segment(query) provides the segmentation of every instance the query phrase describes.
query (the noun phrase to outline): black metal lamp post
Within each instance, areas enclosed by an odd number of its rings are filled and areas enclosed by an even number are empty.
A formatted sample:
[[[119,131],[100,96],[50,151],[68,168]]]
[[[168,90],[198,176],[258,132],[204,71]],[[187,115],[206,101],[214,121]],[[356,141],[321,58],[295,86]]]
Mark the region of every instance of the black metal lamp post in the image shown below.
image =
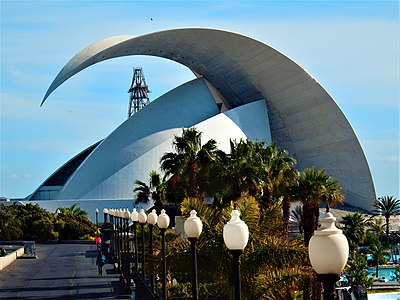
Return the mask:
[[[161,232],[162,238],[162,296],[161,300],[166,300],[167,298],[166,287],[167,281],[166,276],[166,249],[165,234],[166,230],[169,226],[170,220],[169,216],[166,214],[164,209],[162,209],[157,221],[158,226]]]
[[[196,215],[198,214],[194,209],[190,213],[190,217],[185,221],[184,226],[184,230],[187,237],[191,244],[192,262],[192,297],[194,300],[198,300],[198,290],[197,267],[197,260],[196,243],[202,231],[203,224],[200,219]]]
[[[137,208],[134,208],[131,214],[131,219],[133,223],[134,233],[134,246],[135,264],[135,271],[138,271],[138,246],[137,231],[138,213],[136,209]]]
[[[128,222],[130,218],[130,213],[128,209],[127,208],[124,212],[124,226],[125,244],[125,253],[128,254],[129,252],[129,229]]]
[[[121,211],[122,213],[121,209],[118,209],[116,213],[117,233],[116,237],[117,247],[117,270],[120,271],[121,269]]]
[[[241,290],[240,267],[240,256],[247,244],[249,236],[248,226],[240,219],[240,212],[235,209],[231,212],[231,220],[224,226],[223,233],[223,238],[226,246],[229,250],[233,257],[233,262],[234,268],[233,272],[234,276],[235,300],[241,300]]]
[[[115,244],[114,239],[115,231],[114,218],[113,216],[114,212],[113,212],[114,210],[110,208],[108,211],[110,224],[110,246],[111,256],[114,261],[115,255]]]
[[[336,228],[335,223],[336,219],[328,210],[322,219],[320,219],[321,227],[316,230],[310,240],[308,249],[310,261],[313,268],[318,273],[317,277],[323,285],[323,300],[331,300],[336,299],[335,284],[338,279],[340,274],[347,262],[349,251],[349,247],[347,239],[342,233],[342,230]]]
[[[104,208],[103,211],[103,221],[104,223],[108,222],[108,220],[107,216],[109,212],[107,208]]]
[[[144,269],[145,261],[145,238],[144,225],[145,225],[147,220],[147,216],[143,209],[141,209],[138,216],[138,220],[141,226],[142,234],[142,266],[141,271],[143,279],[144,281],[145,279],[145,267]]]
[[[153,240],[153,227],[156,225],[158,217],[154,208],[148,215],[147,221],[149,228],[150,232],[149,235],[150,239],[149,243],[150,245],[149,253],[152,254],[154,253]],[[150,279],[151,285],[151,289],[153,293],[154,291],[154,271],[151,276],[151,281]]]
[[[95,210],[96,224],[96,230],[98,230],[98,215],[99,211],[97,207]]]

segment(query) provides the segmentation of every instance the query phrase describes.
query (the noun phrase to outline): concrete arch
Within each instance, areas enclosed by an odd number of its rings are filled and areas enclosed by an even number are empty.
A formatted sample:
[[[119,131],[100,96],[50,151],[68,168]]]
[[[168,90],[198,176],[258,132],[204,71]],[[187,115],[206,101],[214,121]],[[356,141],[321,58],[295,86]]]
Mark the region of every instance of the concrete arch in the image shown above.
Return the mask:
[[[218,30],[217,29],[177,29],[153,33],[137,37],[127,36],[119,36],[97,42],[82,50],[67,63],[54,80],[43,99],[42,104],[52,92],[66,80],[87,67],[102,61],[117,57],[132,55],[148,55],[166,58],[187,66],[198,76],[203,76],[220,94],[223,102],[222,111],[262,99],[266,100],[272,139],[276,141],[298,159],[300,169],[311,167],[323,168],[344,186],[348,203],[369,210],[375,197],[375,192],[371,174],[361,146],[347,119],[331,97],[315,79],[296,63],[278,51],[261,42],[239,34]]]

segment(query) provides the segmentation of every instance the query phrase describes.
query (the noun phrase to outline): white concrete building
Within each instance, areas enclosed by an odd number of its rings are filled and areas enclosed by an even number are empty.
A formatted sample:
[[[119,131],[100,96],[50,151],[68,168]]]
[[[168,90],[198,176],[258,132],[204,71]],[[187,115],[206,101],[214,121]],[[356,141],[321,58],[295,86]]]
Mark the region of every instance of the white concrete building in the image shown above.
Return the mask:
[[[28,199],[33,200],[115,200],[132,199],[132,181],[136,179],[147,181],[149,171],[159,167],[159,159],[163,153],[172,151],[171,144],[174,134],[181,134],[181,129],[196,126],[203,134],[203,142],[211,138],[216,139],[221,149],[227,151],[229,146],[229,139],[242,138],[275,141],[297,159],[299,170],[309,167],[324,168],[343,186],[347,204],[370,210],[375,196],[374,186],[367,162],[359,142],[348,121],[331,97],[313,77],[289,58],[267,45],[245,36],[229,32],[209,29],[175,29],[137,37],[119,36],[97,42],[84,49],[72,58],[59,73],[47,91],[42,104],[52,92],[66,80],[89,66],[108,59],[130,55],[151,55],[170,59],[189,67],[198,78],[182,85],[160,97],[127,120],[101,142],[87,149],[67,163],[46,180]]]

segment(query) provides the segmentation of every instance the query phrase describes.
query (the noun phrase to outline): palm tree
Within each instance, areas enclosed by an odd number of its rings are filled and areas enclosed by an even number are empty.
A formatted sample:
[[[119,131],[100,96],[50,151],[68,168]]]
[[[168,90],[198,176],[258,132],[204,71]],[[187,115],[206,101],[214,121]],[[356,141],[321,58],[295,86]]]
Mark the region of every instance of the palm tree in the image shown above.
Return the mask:
[[[378,241],[381,241],[381,238],[385,231],[385,224],[382,223],[382,219],[378,218],[374,218],[372,223],[371,221],[369,224],[369,227],[371,227],[367,230],[373,231],[378,239]]]
[[[312,235],[318,224],[319,207],[321,202],[325,202],[330,206],[342,202],[344,198],[344,195],[340,193],[342,187],[328,175],[324,169],[319,170],[314,168],[310,169],[306,169],[302,171],[296,184],[291,187],[290,188],[292,196],[303,203],[303,219],[304,241],[307,246]]]
[[[345,215],[340,222],[343,226],[340,228],[343,230],[343,234],[346,236],[349,241],[350,248],[352,251],[357,250],[360,243],[364,241],[365,237],[365,233],[367,224],[368,224],[368,220],[365,220],[361,212],[357,212],[355,213],[350,213]]]
[[[185,197],[199,197],[201,193],[200,193],[198,181],[198,175],[202,168],[205,169],[204,165],[214,160],[217,152],[216,141],[212,139],[203,145],[201,142],[201,135],[203,134],[194,127],[187,129],[183,129],[181,136],[175,136],[173,143],[176,153],[170,152],[164,154],[160,160],[161,166],[161,170],[165,172],[165,175],[173,188],[181,188]]]
[[[237,201],[243,194],[255,195],[260,184],[260,179],[257,173],[258,170],[256,154],[254,143],[247,141],[241,140],[238,142],[230,140],[230,153],[226,155],[221,156],[220,165],[220,177],[225,184],[220,184],[223,189],[222,193],[227,201],[228,204],[231,200]]]
[[[383,246],[380,242],[378,242],[371,245],[370,248],[374,261],[375,259],[376,267],[376,275],[375,273],[376,278],[378,278],[379,266],[379,262],[382,260],[384,260],[384,254],[385,250]]]
[[[395,198],[394,196],[382,196],[384,197],[380,197],[374,201],[373,205],[375,208],[374,212],[384,215],[384,216],[386,220],[386,239],[388,243],[389,241],[389,222],[390,216],[399,214],[400,212],[400,200]]]
[[[291,293],[300,289],[304,278],[313,277],[312,269],[309,267],[307,251],[303,244],[297,240],[284,238],[276,234],[267,220],[262,217],[264,213],[256,199],[251,196],[242,196],[235,202],[237,208],[241,213],[240,217],[247,225],[249,229],[249,242],[243,253],[241,266],[243,282],[242,289],[243,295],[248,299],[289,299]],[[184,220],[192,209],[196,210],[199,218],[203,221],[203,231],[198,242],[198,264],[199,280],[204,284],[212,282],[217,283],[225,292],[225,296],[230,294],[233,285],[231,281],[231,262],[222,238],[223,227],[230,218],[230,213],[233,208],[233,202],[228,206],[221,208],[215,207],[195,198],[184,199],[181,205],[182,213]],[[175,262],[181,273],[182,271],[182,261],[190,261],[190,256],[182,260],[182,255],[188,254],[188,242],[183,248],[181,242],[170,246],[170,259]],[[276,221],[279,209],[275,216]]]
[[[66,214],[71,214],[77,217],[88,218],[89,215],[87,211],[84,210],[79,207],[79,202],[76,202],[69,207],[70,208],[60,207],[56,209],[61,213]]]
[[[150,179],[149,180],[149,185],[139,180],[134,181],[134,184],[138,186],[132,191],[136,193],[135,205],[142,203],[146,204],[150,202],[150,200],[154,200],[154,206],[157,212],[160,213],[166,201],[166,196],[165,183],[162,179],[160,175],[156,171],[152,170],[149,175]]]

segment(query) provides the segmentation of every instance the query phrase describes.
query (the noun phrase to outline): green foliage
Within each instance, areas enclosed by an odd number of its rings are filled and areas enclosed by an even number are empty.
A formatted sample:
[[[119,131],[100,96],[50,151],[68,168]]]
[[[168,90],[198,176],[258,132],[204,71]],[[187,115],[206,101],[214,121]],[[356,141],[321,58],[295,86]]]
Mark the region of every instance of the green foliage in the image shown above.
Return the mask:
[[[320,170],[313,168],[302,170],[296,184],[290,187],[291,193],[293,198],[303,202],[303,218],[304,240],[305,244],[308,245],[310,239],[318,223],[318,212],[320,203],[324,202],[331,206],[343,202],[344,196],[341,192],[342,187],[330,176],[326,172],[324,169]]]
[[[358,250],[359,244],[363,242],[365,238],[366,227],[368,223],[368,220],[365,220],[361,212],[357,212],[355,213],[349,213],[344,216],[340,222],[342,226],[340,227],[343,231],[343,233],[349,241],[350,246],[350,250]]]
[[[79,208],[75,204],[68,209],[58,209],[63,211],[56,216],[56,214],[49,212],[42,208],[37,204],[29,203],[25,205],[16,205],[8,206],[0,205],[0,240],[33,240],[37,241],[52,240],[58,239],[61,231],[61,238],[66,239],[81,239],[85,236],[93,236],[95,231],[95,225],[86,218],[87,213]]]
[[[365,236],[365,239],[364,244],[368,246],[372,245],[373,244],[379,243],[380,242],[377,236],[374,232],[368,231]]]
[[[372,283],[372,278],[368,277],[368,271],[364,270],[367,268],[367,263],[363,255],[355,254],[352,258],[348,260],[347,265],[345,269],[348,272],[350,279],[354,285],[364,285],[368,286]]]
[[[96,226],[86,218],[66,212],[67,213],[59,213],[57,219],[58,224],[60,228],[59,231],[60,236],[59,237],[60,239],[71,240],[75,240],[82,239],[89,236],[94,236],[96,231]]]
[[[17,217],[16,213],[12,210],[2,204],[0,204],[0,240],[5,240],[5,241],[17,239],[22,235],[22,223]]]
[[[280,211],[280,204],[274,205],[270,210],[262,209],[255,198],[250,196],[242,196],[236,203],[236,207],[241,213],[241,219],[247,223],[250,235],[249,242],[243,253],[241,270],[243,283],[242,288],[243,295],[247,299],[291,299],[300,294],[295,292],[301,290],[303,279],[314,276],[308,261],[307,249],[300,241],[279,237],[272,228],[276,228],[277,217]],[[214,284],[219,288],[217,296],[228,297],[232,292],[231,256],[225,246],[222,233],[224,225],[230,218],[230,213],[233,208],[233,203],[223,208],[219,208],[205,203],[201,200],[194,198],[186,198],[181,205],[183,219],[187,218],[191,210],[197,210],[199,218],[203,221],[203,231],[197,243],[198,255],[198,270],[199,282],[207,285]],[[170,290],[171,295],[186,297],[190,294],[189,286],[185,282],[191,282],[191,272],[189,243],[178,236],[169,246],[168,263],[173,277],[177,278],[181,284]]]
[[[395,268],[394,275],[395,273],[394,277],[395,275],[395,280],[398,282],[400,282],[400,267],[398,264]]]
[[[70,208],[61,207],[57,208],[57,211],[60,213],[65,214],[69,214],[73,215],[77,217],[88,218],[89,214],[84,210],[79,207],[79,203],[77,202],[76,202],[69,207]]]
[[[399,214],[400,212],[400,200],[395,198],[394,196],[384,196],[377,199],[376,198],[373,205],[375,209],[375,213],[380,214],[384,216],[386,220],[386,239],[388,243],[389,241],[389,224],[390,216]]]

